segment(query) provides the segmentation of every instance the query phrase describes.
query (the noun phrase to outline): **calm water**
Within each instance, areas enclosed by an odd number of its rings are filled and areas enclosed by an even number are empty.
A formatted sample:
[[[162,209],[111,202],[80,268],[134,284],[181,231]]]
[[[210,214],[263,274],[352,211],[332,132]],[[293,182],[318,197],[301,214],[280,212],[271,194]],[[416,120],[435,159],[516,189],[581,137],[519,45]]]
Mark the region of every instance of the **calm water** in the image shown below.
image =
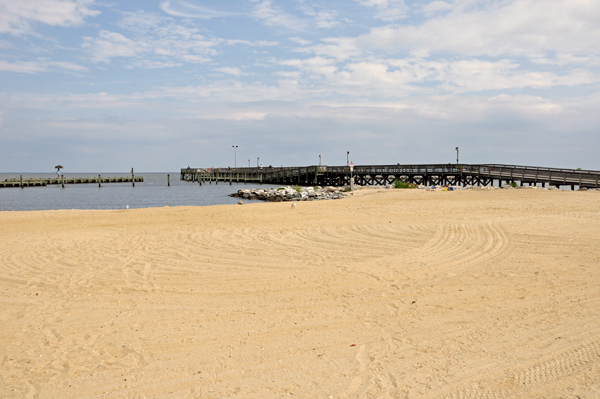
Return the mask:
[[[252,188],[257,187],[256,183],[230,185],[226,183],[200,185],[179,180],[179,172],[171,173],[171,186],[167,186],[167,173],[144,173],[140,172],[135,175],[144,177],[144,183],[137,182],[134,188],[131,183],[103,183],[101,188],[96,184],[77,184],[67,185],[64,189],[59,185],[49,185],[45,187],[5,188],[0,188],[0,211],[50,210],[57,209],[124,209],[128,204],[130,208],[139,208],[173,206],[199,206],[229,204],[235,204],[240,199],[227,196],[241,188]],[[55,178],[57,174],[23,174],[23,178]],[[65,173],[65,178],[82,177],[97,177],[98,173],[83,174]],[[131,176],[126,173],[99,173],[104,177],[110,177]],[[19,178],[20,174],[0,174],[0,181],[10,178]],[[244,200],[244,202],[261,202]],[[270,184],[261,187],[272,187]]]

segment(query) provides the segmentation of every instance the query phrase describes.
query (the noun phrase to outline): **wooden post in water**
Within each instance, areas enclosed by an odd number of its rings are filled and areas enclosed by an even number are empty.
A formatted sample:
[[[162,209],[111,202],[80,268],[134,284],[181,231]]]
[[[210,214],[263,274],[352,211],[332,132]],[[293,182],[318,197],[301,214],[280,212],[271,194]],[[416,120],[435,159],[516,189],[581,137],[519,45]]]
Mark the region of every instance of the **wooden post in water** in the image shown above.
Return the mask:
[[[98,178],[98,186],[101,187],[102,179],[101,180],[101,175],[99,175]]]
[[[168,174],[167,177],[168,183],[169,188],[170,186],[170,174]]]
[[[61,175],[62,188],[66,187],[65,186],[64,175]]]
[[[219,175],[218,171],[215,175],[215,181],[216,185],[218,185]]]
[[[23,183],[23,177],[24,176],[20,175],[20,187],[23,189],[24,188]]]
[[[134,172],[134,168],[131,169],[132,179],[132,186],[135,187],[135,181]]]

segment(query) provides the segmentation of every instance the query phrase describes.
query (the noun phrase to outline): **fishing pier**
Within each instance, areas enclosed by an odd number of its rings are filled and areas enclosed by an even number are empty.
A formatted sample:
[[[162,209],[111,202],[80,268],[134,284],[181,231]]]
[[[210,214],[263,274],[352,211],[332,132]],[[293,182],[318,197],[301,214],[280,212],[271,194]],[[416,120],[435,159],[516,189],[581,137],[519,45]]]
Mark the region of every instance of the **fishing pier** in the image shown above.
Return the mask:
[[[265,167],[215,168],[206,169],[200,168],[191,168],[181,169],[181,180],[203,184],[234,183],[249,183],[312,186],[348,186],[352,178],[355,184],[363,186],[383,186],[394,183],[396,179],[411,183],[427,186],[441,185],[462,186],[500,186],[513,183],[519,186],[534,186],[551,187],[570,186],[573,191],[576,186],[580,188],[600,188],[600,171],[494,164],[432,164],[410,165],[395,164],[397,165],[354,165],[352,172],[348,166]]]
[[[97,177],[72,177],[66,178],[63,176],[60,178],[39,178],[23,179],[23,177],[10,179],[0,182],[0,188],[9,187],[21,187],[19,188],[52,185],[61,185],[63,186],[73,184],[97,184],[100,186],[104,183],[132,183],[134,186],[136,182],[143,182],[144,180],[143,176],[120,177],[103,177],[100,175]]]

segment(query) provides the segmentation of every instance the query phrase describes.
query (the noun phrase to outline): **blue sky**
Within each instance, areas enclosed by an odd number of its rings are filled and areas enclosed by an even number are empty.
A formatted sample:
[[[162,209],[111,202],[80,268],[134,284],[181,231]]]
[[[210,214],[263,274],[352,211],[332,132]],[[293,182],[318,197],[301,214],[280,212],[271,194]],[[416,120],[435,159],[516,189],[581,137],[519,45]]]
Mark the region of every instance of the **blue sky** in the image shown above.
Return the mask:
[[[234,166],[233,145],[237,145],[237,165],[255,164],[258,157],[263,165],[316,165],[320,154],[325,165],[345,164],[347,150],[355,164],[442,163],[455,162],[455,147],[459,145],[462,163],[498,163],[600,169],[600,83],[600,1],[515,0],[487,1],[470,0],[442,1],[363,0],[329,1],[291,0],[188,0],[184,1],[0,0],[0,172],[46,172],[59,162],[72,172],[164,171],[174,171],[186,166]]]

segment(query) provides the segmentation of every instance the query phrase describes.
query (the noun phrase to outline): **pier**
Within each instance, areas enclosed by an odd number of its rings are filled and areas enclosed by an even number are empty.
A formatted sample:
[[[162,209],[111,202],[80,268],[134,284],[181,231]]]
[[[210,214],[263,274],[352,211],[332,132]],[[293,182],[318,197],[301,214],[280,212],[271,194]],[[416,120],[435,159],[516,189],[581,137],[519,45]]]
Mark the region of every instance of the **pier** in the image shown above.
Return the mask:
[[[28,179],[18,178],[10,179],[0,182],[0,188],[9,187],[29,187],[53,185],[87,184],[98,184],[100,185],[104,183],[128,183],[143,182],[144,180],[143,176],[127,177],[103,177],[100,176],[96,177],[83,177],[59,178],[46,178]]]
[[[411,183],[427,186],[440,185],[465,186],[487,186],[509,184],[550,187],[570,186],[572,190],[579,188],[600,188],[600,171],[497,164],[425,164],[415,165],[397,164],[395,165],[356,165],[351,173],[349,166],[325,166],[319,165],[299,167],[262,167],[218,168],[205,169],[201,168],[189,168],[181,169],[181,180],[202,184],[237,183],[248,183],[311,186],[345,186],[350,184],[351,175],[355,184],[362,186],[383,186],[394,183],[396,179]]]

